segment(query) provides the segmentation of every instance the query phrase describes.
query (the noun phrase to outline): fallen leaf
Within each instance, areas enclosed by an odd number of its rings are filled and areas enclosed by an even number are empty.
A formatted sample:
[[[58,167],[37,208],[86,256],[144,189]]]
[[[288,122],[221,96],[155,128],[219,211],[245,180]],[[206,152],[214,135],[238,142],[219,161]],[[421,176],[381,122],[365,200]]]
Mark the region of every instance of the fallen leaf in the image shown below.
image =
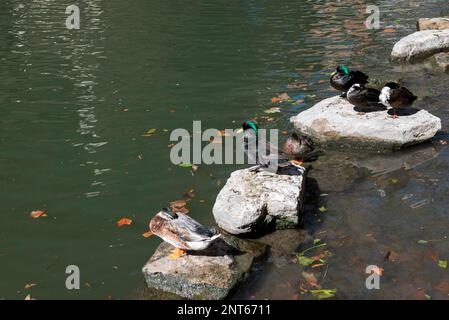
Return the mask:
[[[418,243],[421,244],[426,244],[429,242],[426,240],[419,240]]]
[[[314,290],[309,290],[309,291],[315,298],[319,300],[324,299],[330,298],[334,297],[337,291],[336,289],[318,289]]]
[[[302,255],[298,255],[297,257],[298,263],[304,266],[309,266],[315,262],[315,260],[306,256]]]
[[[34,219],[36,219],[42,217],[47,217],[47,215],[45,211],[37,210],[30,212],[30,216]]]
[[[157,129],[153,128],[149,129],[145,134],[141,135],[147,137],[150,136],[151,136],[156,133]]]
[[[446,260],[439,260],[438,262],[438,266],[443,269],[447,269],[448,263]]]
[[[321,213],[327,212],[325,211],[328,211],[326,207],[323,206],[318,209]]]
[[[424,295],[426,299],[431,300],[432,298],[430,295],[426,294]]]
[[[139,154],[138,157],[139,160],[143,160],[143,155],[141,154]]]
[[[375,267],[377,268],[373,268],[372,271],[375,274],[382,276],[384,274],[384,270],[383,268]]]
[[[117,226],[120,227],[124,226],[125,225],[130,225],[132,224],[132,220],[128,218],[125,217],[117,221]]]
[[[394,178],[392,178],[391,181],[392,184],[394,184],[398,183],[398,179]]]
[[[33,300],[30,294],[28,294],[25,298],[24,300]]]
[[[89,288],[91,288],[91,284],[89,282],[85,282],[85,286]]]
[[[387,28],[382,31],[385,33],[392,33],[396,32],[396,29],[391,28]]]
[[[192,164],[186,163],[182,163],[178,165],[179,167],[186,168],[191,168],[192,166]]]
[[[319,238],[315,239],[314,238],[313,244],[318,244],[321,240],[322,239],[317,239]]]
[[[141,235],[145,238],[148,238],[152,236],[154,234],[150,231],[148,231],[144,233]]]
[[[268,114],[278,113],[281,112],[280,108],[278,107],[273,107],[271,108],[264,111],[264,112]]]
[[[29,289],[38,285],[34,283],[28,283],[30,284],[26,284],[24,287],[25,289]]]
[[[319,287],[317,281],[317,280],[314,274],[313,273],[303,272],[302,271],[302,275],[310,286],[313,287]]]

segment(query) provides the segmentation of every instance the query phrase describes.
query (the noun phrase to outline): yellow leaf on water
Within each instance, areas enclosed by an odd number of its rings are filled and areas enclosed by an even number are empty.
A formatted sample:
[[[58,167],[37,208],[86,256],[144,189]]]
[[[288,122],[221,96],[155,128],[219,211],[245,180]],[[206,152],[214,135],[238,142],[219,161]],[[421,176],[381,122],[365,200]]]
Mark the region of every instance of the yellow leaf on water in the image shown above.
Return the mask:
[[[151,136],[156,133],[157,129],[153,128],[150,128],[146,133],[141,136],[144,136],[146,137]]]
[[[38,285],[34,283],[28,283],[30,284],[26,284],[24,287],[25,289],[29,289]]]
[[[327,208],[323,206],[318,209],[321,213],[323,213],[327,211]]]

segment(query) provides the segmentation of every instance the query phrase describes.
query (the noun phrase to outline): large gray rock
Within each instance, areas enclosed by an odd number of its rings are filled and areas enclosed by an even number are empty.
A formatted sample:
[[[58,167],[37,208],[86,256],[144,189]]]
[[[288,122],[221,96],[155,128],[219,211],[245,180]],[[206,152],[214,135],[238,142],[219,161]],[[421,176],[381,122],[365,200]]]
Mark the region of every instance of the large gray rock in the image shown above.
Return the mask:
[[[427,30],[438,30],[449,29],[449,17],[441,17],[437,18],[423,18],[418,20],[417,23],[417,29],[418,31]]]
[[[172,246],[164,242],[157,248],[154,254],[145,265],[142,270],[147,286],[142,295],[142,299],[176,299],[180,298],[210,300],[224,299],[249,275],[254,262],[263,256],[267,249],[266,245],[251,241],[239,239],[227,234],[222,234],[222,238],[215,242],[206,250],[195,252],[190,252],[182,257],[174,260],[168,259]]]
[[[245,169],[233,172],[223,188],[218,195],[213,209],[213,213],[217,224],[223,229],[232,234],[243,234],[263,232],[269,227],[275,225],[277,229],[297,227],[303,208],[303,201],[306,169],[302,168],[298,171],[298,175],[280,175],[269,172],[262,171],[255,173]]]
[[[419,143],[431,139],[441,128],[441,120],[424,110],[411,109],[414,113],[394,119],[388,115],[386,111],[376,111],[365,113],[360,113],[354,110],[354,106],[344,99],[337,96],[323,100],[307,110],[293,116],[290,120],[297,131],[309,137],[319,144],[332,145],[347,145],[353,148],[358,147],[372,149],[398,149],[405,146]]]
[[[391,54],[392,60],[407,61],[428,57],[438,52],[449,51],[449,29],[445,29],[443,30],[432,30],[418,31],[399,40],[394,46]]]

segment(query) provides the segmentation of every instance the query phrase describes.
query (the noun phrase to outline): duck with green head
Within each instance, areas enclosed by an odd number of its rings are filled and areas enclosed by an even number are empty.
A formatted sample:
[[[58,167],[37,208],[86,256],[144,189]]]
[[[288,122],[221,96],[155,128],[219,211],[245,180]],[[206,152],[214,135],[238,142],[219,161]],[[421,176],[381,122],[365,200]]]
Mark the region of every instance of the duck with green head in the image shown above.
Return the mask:
[[[343,92],[341,97],[346,98],[346,92],[355,84],[359,84],[363,85],[368,83],[368,76],[360,71],[352,71],[346,66],[339,66],[331,75],[330,82],[331,86],[335,89]]]
[[[291,169],[298,168],[299,164],[294,162],[290,162],[288,156],[274,145],[266,140],[264,136],[259,134],[259,128],[257,124],[254,120],[248,120],[243,123],[241,129],[237,132],[244,132],[242,142],[244,151],[247,156],[249,161],[257,165],[249,169],[252,171],[257,171],[262,170],[271,171],[275,169],[277,173],[291,172]]]

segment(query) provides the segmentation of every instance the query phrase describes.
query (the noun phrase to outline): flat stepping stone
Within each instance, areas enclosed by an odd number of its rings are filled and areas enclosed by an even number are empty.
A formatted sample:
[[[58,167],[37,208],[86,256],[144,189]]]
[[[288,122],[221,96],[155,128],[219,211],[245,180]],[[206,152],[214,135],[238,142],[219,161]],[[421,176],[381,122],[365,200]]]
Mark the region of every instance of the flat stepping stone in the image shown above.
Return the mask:
[[[441,17],[437,18],[423,18],[418,20],[417,23],[417,29],[418,31],[429,30],[438,30],[449,29],[449,17]]]
[[[304,189],[306,172],[305,168],[301,168],[297,171],[297,175],[281,175],[265,171],[255,172],[251,172],[247,169],[234,171],[218,195],[213,208],[213,213],[215,220],[219,227],[232,234],[238,235],[256,233],[262,233],[272,228],[283,229],[297,227],[303,208]]]
[[[143,299],[188,299],[217,300],[226,298],[235,288],[249,276],[253,263],[266,252],[268,246],[252,241],[238,239],[229,235],[221,235],[227,242],[220,238],[207,249],[202,251],[191,252],[177,259],[167,259],[174,247],[164,242],[158,247],[153,255],[145,265],[142,270],[148,288],[144,290]]]
[[[364,113],[358,112],[356,108],[345,99],[336,96],[321,101],[312,107],[294,116],[290,120],[294,127],[299,133],[307,136],[317,143],[330,146],[344,146],[353,148],[380,149],[396,149],[430,140],[441,128],[441,119],[424,110],[412,108],[404,110],[406,115],[399,114],[398,118],[394,119],[384,110]]]
[[[442,30],[430,30],[418,31],[401,39],[395,44],[391,53],[391,59],[398,61],[411,61],[429,57],[436,53],[441,52],[449,51],[449,29]]]

